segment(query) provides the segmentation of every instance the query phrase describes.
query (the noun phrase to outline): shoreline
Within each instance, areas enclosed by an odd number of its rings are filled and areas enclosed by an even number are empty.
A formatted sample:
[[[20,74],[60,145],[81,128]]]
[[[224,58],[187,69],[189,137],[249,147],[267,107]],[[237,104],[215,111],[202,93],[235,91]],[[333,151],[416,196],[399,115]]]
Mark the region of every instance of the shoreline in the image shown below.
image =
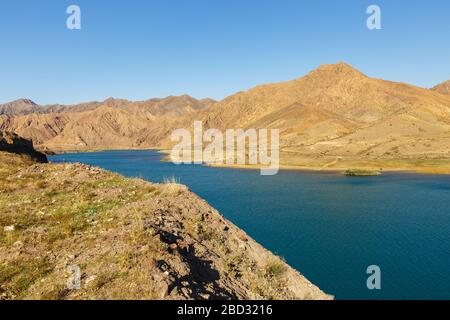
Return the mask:
[[[413,168],[403,167],[399,167],[385,168],[382,170],[378,170],[371,167],[350,167],[330,168],[323,168],[319,166],[312,166],[290,165],[280,165],[279,170],[282,171],[298,171],[320,173],[318,172],[329,173],[340,173],[344,174],[347,170],[365,170],[382,173],[384,172],[395,173],[393,172],[416,174],[425,174],[446,175],[450,175],[450,169],[429,168],[419,167]],[[260,167],[256,166],[248,165],[238,165],[216,164],[209,164],[205,166],[220,168],[238,169],[249,170],[260,170]]]
[[[389,166],[389,162],[404,162],[408,164],[408,160],[397,159],[392,160],[383,160],[376,162],[377,165],[370,164],[374,160],[363,160],[353,161],[356,163],[342,161],[335,164],[340,166],[327,166],[327,164],[309,164],[279,164],[279,171],[297,171],[312,172],[339,173],[343,174],[349,170],[365,170],[382,173],[385,172],[394,172],[418,174],[450,175],[450,159],[437,159],[433,161],[448,161],[448,167],[442,167],[412,166],[403,165],[397,166]],[[209,164],[203,164],[206,166],[220,168],[238,169],[247,170],[260,170],[262,166],[254,165],[241,165],[235,164],[231,165],[222,163],[211,163]],[[168,150],[156,150],[160,153],[165,155],[161,161],[170,162]],[[409,160],[412,161],[419,161],[417,160]]]
[[[309,164],[279,164],[279,171],[295,171],[314,172],[337,173],[343,173],[348,170],[367,170],[379,172],[396,172],[416,174],[450,175],[450,159],[400,159],[378,160],[344,160],[336,163],[332,166],[327,166],[327,164],[312,163],[315,159],[311,159]],[[171,153],[167,150],[155,147],[147,148],[113,148],[107,149],[101,148],[97,149],[77,150],[51,150],[55,155],[59,155],[81,153],[104,152],[113,151],[154,151],[163,155],[161,162],[170,162],[167,156]],[[205,164],[205,166],[220,168],[252,170],[260,170],[262,166],[254,165],[241,165],[235,164],[231,165],[222,163],[215,163],[211,164]],[[437,165],[433,166],[416,165],[412,164],[419,161],[426,162],[447,162],[447,166],[441,167]]]

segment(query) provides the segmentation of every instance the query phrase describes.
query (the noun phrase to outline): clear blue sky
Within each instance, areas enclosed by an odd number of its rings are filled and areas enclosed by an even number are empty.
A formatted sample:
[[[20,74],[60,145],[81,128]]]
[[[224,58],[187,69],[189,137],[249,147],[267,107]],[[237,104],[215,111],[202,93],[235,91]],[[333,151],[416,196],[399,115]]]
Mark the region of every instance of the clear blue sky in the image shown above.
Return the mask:
[[[199,98],[210,97],[218,99],[259,84],[288,80],[300,77],[320,64],[345,61],[371,76],[429,87],[450,78],[450,1],[446,0],[338,0],[108,0],[1,0],[0,5],[0,103],[23,97],[30,98],[41,104],[54,103],[72,103],[116,97],[137,100],[185,93]],[[366,27],[366,10],[369,4],[378,4],[382,10],[382,31],[369,31]],[[71,4],[80,5],[82,12],[82,31],[71,31],[66,28],[66,8]]]

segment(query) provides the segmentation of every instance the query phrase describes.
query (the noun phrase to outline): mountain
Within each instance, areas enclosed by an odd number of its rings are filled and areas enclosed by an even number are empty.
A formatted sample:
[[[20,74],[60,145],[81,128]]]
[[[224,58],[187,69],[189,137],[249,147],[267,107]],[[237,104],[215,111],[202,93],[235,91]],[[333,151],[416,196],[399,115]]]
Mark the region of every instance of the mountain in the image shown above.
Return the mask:
[[[109,99],[100,103],[91,103],[69,107],[53,107],[53,112],[46,106],[31,114],[14,116],[0,115],[0,129],[14,131],[34,141],[36,145],[56,150],[67,150],[169,148],[173,145],[169,136],[173,130],[179,128],[191,128],[195,120],[202,120],[205,128],[216,128],[221,130],[243,128],[258,128],[280,129],[281,155],[281,164],[285,166],[344,168],[369,165],[378,168],[403,168],[425,163],[438,166],[447,165],[450,158],[450,95],[442,94],[445,84],[434,90],[369,77],[346,63],[322,65],[301,78],[285,82],[262,85],[246,91],[237,93],[220,101],[200,100],[185,96],[134,102],[116,99]]]
[[[146,148],[157,146],[162,134],[166,136],[177,119],[190,115],[213,105],[216,101],[209,99],[198,100],[185,95],[178,97],[173,96],[162,99],[153,99],[145,101],[132,102],[127,100],[110,98],[102,102],[93,102],[70,106],[55,105],[35,107],[35,112],[25,113],[11,113],[0,115],[0,129],[4,130],[13,131],[32,140],[38,146],[42,148],[49,148],[57,150],[86,150],[93,149]]]
[[[4,104],[0,104],[0,115],[14,116],[19,115],[28,114],[36,112],[38,108],[37,104],[32,101],[28,99],[20,99]]]
[[[238,93],[219,102],[203,113],[203,119],[208,127],[224,129],[229,128],[279,128],[281,136],[282,163],[286,165],[308,165],[316,162],[320,167],[339,158],[350,161],[356,160],[419,159],[435,159],[450,158],[450,98],[434,91],[405,84],[370,78],[344,62],[332,65],[323,65],[301,78],[291,81],[260,86],[247,91]]]
[[[39,105],[29,99],[22,98],[14,101],[3,104],[0,104],[0,116],[12,117],[17,116],[35,114],[43,114],[67,112],[75,112],[86,111],[94,109],[102,104],[101,102],[91,102],[74,105],[62,105],[58,104],[50,105]]]
[[[443,94],[450,95],[450,80],[447,81],[442,83],[438,85],[431,89],[433,90]]]
[[[0,151],[0,300],[138,300],[279,299],[332,299],[281,259],[265,249],[186,187],[175,183],[155,184],[137,179],[131,179],[96,168],[80,164],[44,164],[30,163],[16,155]],[[80,272],[79,287],[73,276]]]

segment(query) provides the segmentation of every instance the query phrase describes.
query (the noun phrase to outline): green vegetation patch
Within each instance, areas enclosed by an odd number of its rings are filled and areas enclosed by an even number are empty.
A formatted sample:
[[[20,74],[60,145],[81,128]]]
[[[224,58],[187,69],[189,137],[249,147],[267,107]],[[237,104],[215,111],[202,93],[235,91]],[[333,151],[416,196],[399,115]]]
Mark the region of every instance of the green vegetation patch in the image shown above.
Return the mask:
[[[381,172],[372,170],[356,169],[351,169],[349,170],[348,170],[343,173],[345,176],[352,177],[373,176],[377,176],[381,174],[379,173]]]

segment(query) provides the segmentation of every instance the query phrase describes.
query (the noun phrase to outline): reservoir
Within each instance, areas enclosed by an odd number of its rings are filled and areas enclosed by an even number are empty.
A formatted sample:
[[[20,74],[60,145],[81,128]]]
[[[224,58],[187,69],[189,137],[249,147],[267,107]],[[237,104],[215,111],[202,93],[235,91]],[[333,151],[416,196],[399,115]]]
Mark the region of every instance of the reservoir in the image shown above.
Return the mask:
[[[162,155],[155,151],[109,151],[104,152],[65,154],[50,157],[51,162],[79,162],[100,167],[130,177],[136,177],[155,182],[174,177],[204,199],[263,246],[282,257],[290,264],[323,290],[339,299],[450,299],[450,176],[401,173],[387,173],[373,177],[347,177],[338,173],[295,171],[281,171],[276,176],[261,176],[259,170],[249,170],[207,167],[195,165],[176,165],[161,161]],[[373,264],[381,268],[381,290],[368,290],[366,283],[368,276],[366,269]]]

